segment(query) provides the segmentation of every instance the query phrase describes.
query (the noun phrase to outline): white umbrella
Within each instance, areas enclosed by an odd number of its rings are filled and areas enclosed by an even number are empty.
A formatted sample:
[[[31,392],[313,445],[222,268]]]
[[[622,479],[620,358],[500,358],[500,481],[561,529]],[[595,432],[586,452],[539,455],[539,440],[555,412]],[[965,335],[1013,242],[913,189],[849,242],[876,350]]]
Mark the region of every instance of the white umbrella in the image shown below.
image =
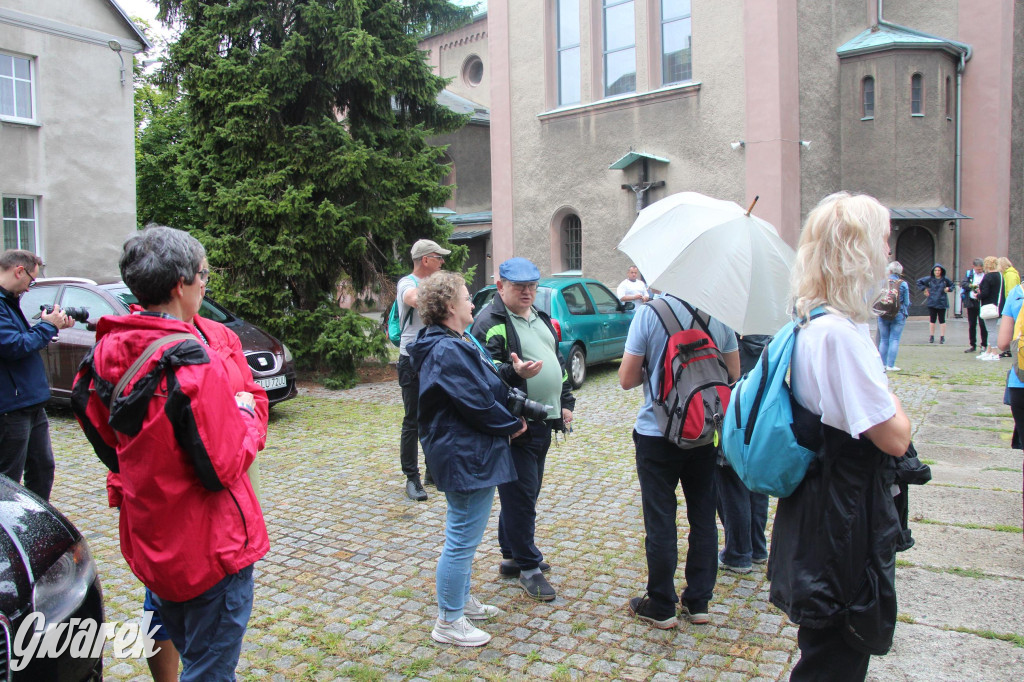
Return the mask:
[[[651,287],[667,292],[706,312],[742,334],[775,334],[790,318],[787,308],[790,274],[795,254],[770,223],[753,216],[734,202],[713,199],[694,192],[683,192],[666,197],[643,209],[617,248],[632,258]]]

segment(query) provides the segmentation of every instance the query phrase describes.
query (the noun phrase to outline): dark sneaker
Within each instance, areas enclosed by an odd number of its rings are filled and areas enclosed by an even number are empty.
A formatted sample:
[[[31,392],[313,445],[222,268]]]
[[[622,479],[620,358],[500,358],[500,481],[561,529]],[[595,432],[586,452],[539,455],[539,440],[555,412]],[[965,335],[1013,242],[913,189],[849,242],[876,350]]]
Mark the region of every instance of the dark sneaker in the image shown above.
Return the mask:
[[[934,336],[930,336],[929,338],[929,342],[930,344],[934,343]]]
[[[632,615],[656,628],[666,630],[676,628],[678,620],[674,612],[670,615],[666,617],[661,617],[654,614],[652,608],[652,604],[646,595],[643,597],[635,597],[630,599],[627,603],[627,608]]]
[[[519,584],[530,597],[539,601],[553,601],[556,597],[556,592],[543,575],[543,573],[528,577],[522,576],[519,577]]]
[[[503,577],[518,577],[520,574],[520,568],[514,559],[503,559],[499,565],[499,575]],[[542,573],[546,573],[550,571],[551,567],[548,563],[541,561],[538,566]]]
[[[944,344],[945,342],[945,338],[944,336],[940,336],[940,344]]]
[[[976,351],[976,347],[972,345],[967,349],[962,352],[966,353],[972,353]]]
[[[408,479],[406,485],[406,494],[412,501],[426,501],[428,497],[418,477]]]
[[[682,612],[692,624],[705,624],[709,623],[710,619],[708,612],[706,603],[688,602],[683,601],[682,604]]]

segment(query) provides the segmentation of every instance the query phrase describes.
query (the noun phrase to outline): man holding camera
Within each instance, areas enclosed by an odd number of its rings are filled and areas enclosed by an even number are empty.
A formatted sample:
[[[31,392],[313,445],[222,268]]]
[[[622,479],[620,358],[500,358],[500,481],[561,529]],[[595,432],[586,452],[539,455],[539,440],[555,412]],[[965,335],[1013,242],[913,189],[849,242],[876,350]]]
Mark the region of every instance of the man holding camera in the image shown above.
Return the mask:
[[[54,461],[45,406],[51,395],[40,351],[54,338],[60,329],[71,327],[74,323],[56,304],[50,312],[42,312],[40,323],[32,327],[20,309],[19,298],[34,284],[43,261],[31,251],[10,249],[0,254],[0,294],[4,302],[0,305],[0,472],[19,484],[24,474],[24,486],[45,500],[49,499],[54,477]]]
[[[548,315],[534,307],[540,273],[536,265],[524,258],[511,258],[499,266],[498,295],[479,313],[472,327],[472,333],[488,350],[504,382],[510,387],[524,391],[529,399],[550,407],[546,419],[528,421],[527,432],[511,441],[512,456],[518,480],[498,486],[501,508],[499,519],[498,537],[503,559],[499,567],[500,576],[519,577],[519,583],[530,597],[542,601],[552,601],[557,594],[542,574],[550,568],[534,541],[537,502],[541,488],[546,457],[554,430],[564,431],[572,421],[575,399],[571,392],[564,360],[558,351],[557,335]]]

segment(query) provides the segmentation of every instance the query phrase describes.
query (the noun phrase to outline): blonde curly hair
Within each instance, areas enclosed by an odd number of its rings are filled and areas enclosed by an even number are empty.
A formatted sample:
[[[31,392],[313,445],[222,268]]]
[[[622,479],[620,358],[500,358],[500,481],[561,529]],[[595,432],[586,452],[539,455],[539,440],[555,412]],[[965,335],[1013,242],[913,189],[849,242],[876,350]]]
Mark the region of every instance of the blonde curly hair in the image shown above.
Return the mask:
[[[888,262],[887,242],[890,229],[889,211],[872,197],[841,192],[826,196],[809,214],[802,231],[791,278],[791,300],[798,319],[807,317],[814,308],[824,306],[857,322],[866,322],[874,317],[872,306],[881,293]]]
[[[426,326],[441,324],[450,316],[449,305],[454,303],[460,294],[465,281],[461,274],[447,271],[438,271],[422,281],[419,286],[417,302],[417,309],[421,319]]]

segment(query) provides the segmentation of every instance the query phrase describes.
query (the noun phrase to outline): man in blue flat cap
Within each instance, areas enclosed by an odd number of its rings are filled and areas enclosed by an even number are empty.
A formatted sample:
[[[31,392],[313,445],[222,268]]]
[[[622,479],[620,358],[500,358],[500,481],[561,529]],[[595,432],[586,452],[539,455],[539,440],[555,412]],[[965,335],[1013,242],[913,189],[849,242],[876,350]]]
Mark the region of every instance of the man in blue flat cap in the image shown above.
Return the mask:
[[[537,502],[542,482],[546,457],[554,430],[564,431],[572,420],[575,403],[563,358],[558,350],[558,337],[548,315],[534,307],[540,273],[536,265],[527,259],[517,257],[504,261],[499,268],[498,295],[480,312],[472,327],[472,333],[488,350],[503,380],[511,386],[523,390],[529,399],[551,407],[545,420],[528,421],[527,432],[510,442],[518,480],[498,486],[501,507],[498,534],[503,559],[499,567],[500,576],[519,577],[519,583],[529,596],[540,601],[552,601],[557,593],[542,574],[550,569],[534,540]]]

